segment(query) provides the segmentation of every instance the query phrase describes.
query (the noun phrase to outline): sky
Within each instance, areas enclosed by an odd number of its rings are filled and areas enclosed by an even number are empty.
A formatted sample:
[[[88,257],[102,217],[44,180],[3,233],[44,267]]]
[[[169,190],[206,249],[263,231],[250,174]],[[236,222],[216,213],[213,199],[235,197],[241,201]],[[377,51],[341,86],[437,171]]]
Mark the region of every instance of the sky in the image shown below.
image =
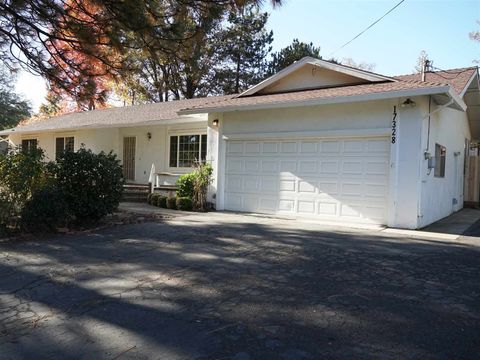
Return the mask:
[[[368,31],[343,49],[335,51],[396,5],[401,0],[283,0],[285,4],[274,9],[269,5],[265,5],[265,10],[271,13],[267,26],[274,32],[273,52],[289,45],[294,38],[320,47],[322,57],[326,59],[333,57],[337,59],[351,58],[355,61],[375,64],[375,72],[386,75],[397,75],[413,72],[420,51],[425,50],[436,68],[447,69],[472,66],[475,59],[480,59],[480,43],[470,40],[468,34],[473,30],[480,30],[480,26],[476,22],[480,17],[480,0],[407,0]],[[17,90],[30,100],[35,111],[43,101],[46,93],[46,88],[43,79],[22,71],[16,85]]]

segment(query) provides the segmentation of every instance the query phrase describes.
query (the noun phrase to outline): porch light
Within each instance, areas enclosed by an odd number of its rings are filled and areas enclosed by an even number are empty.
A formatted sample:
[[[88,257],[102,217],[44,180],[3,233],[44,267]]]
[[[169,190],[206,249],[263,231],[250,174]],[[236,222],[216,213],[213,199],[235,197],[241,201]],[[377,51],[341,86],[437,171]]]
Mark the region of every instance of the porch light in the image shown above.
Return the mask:
[[[402,104],[401,106],[404,107],[415,107],[416,105],[416,103],[412,100],[409,98],[407,98]]]
[[[147,132],[147,139],[150,141],[152,137],[152,136],[151,132]]]
[[[218,119],[214,119],[212,122],[212,123],[214,127],[218,127],[219,121]]]

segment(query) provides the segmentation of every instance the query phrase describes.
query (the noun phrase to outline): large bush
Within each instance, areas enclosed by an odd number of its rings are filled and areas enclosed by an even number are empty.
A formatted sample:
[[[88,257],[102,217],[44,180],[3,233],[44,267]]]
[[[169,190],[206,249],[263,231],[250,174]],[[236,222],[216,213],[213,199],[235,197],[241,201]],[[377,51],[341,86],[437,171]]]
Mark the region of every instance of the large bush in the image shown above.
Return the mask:
[[[15,149],[4,155],[0,155],[0,228],[4,229],[10,224],[12,224],[12,220],[19,216],[26,202],[31,198],[32,194],[50,184],[54,182],[51,166],[44,162],[44,152],[40,149],[25,149],[21,151]]]
[[[176,193],[178,197],[184,197],[193,198],[194,194],[194,184],[196,176],[196,175],[193,171],[192,173],[184,174],[179,177],[176,183],[178,187],[177,191]]]
[[[96,154],[82,147],[76,152],[65,152],[57,162],[56,167],[56,178],[58,189],[63,193],[72,213],[78,221],[98,220],[117,209],[122,195],[124,182],[122,172],[122,168],[116,155],[111,152],[107,154],[103,152]]]
[[[192,200],[193,204],[193,210],[198,211],[203,211],[207,210],[207,198],[208,186],[211,184],[212,178],[213,169],[210,163],[203,163],[196,167],[194,172],[195,176],[194,187],[194,195]]]
[[[21,222],[23,229],[24,229],[30,232],[47,231],[53,231],[59,227],[66,226],[70,218],[71,211],[63,193],[57,187],[49,186],[37,191],[32,195],[31,199],[26,202],[21,214]]]

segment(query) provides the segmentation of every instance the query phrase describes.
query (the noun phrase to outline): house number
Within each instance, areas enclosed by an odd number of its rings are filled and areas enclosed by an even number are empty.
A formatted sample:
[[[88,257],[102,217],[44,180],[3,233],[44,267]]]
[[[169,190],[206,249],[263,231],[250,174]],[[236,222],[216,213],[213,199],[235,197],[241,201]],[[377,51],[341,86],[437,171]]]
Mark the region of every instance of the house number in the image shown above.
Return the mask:
[[[396,106],[394,106],[393,116],[392,125],[391,139],[391,143],[394,144],[396,143],[397,122],[396,117],[397,117]]]

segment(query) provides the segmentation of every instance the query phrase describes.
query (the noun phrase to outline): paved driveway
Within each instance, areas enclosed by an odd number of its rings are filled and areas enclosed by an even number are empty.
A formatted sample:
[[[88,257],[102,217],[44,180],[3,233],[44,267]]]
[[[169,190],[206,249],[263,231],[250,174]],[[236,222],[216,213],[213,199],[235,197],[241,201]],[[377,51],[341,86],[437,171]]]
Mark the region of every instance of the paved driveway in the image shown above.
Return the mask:
[[[478,359],[480,355],[480,249],[475,239],[454,243],[442,241],[406,239],[369,230],[350,232],[321,228],[302,223],[223,214],[180,217],[167,222],[120,226],[89,235],[74,235],[0,245],[0,359],[299,359],[339,358],[346,359],[378,358],[387,359]]]

